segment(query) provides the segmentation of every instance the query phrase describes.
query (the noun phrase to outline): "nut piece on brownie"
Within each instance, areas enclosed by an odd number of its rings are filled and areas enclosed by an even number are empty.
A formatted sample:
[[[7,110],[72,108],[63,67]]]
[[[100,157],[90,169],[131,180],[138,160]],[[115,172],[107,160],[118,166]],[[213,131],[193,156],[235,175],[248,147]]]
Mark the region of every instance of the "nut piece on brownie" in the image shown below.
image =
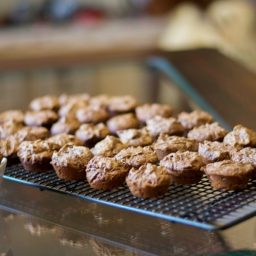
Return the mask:
[[[110,190],[120,186],[124,183],[126,176],[128,172],[128,168],[123,165],[119,162],[114,159],[114,158],[99,156],[94,156],[89,162],[86,169],[86,174],[87,180],[90,186],[93,188],[101,190]]]
[[[194,111],[189,113],[185,112],[181,112],[178,116],[178,120],[186,130],[190,130],[201,125],[208,123],[212,123],[213,121],[213,120],[212,116],[208,113],[203,111],[196,110]]]
[[[225,160],[219,162],[211,163],[205,166],[204,170],[208,177],[211,183],[212,187],[216,189],[233,190],[237,190],[245,188],[247,186],[249,178],[252,176],[254,168],[251,164],[245,164],[234,162],[230,160]]]
[[[230,132],[225,136],[224,141],[225,144],[228,144],[232,146],[256,146],[256,132],[254,131],[253,130],[241,125],[236,125],[231,132]]]
[[[170,176],[167,172],[167,170],[163,167],[148,163],[141,166],[137,169],[138,168],[133,168],[130,170],[128,175],[126,179],[127,186],[128,186],[130,191],[134,196],[142,198],[148,198],[157,197],[163,195],[167,190],[171,182],[171,180]]]
[[[171,177],[171,179],[174,183],[179,184],[191,184],[196,183],[200,181],[203,175],[201,168],[205,165],[204,160],[197,152],[193,152],[185,151],[186,152],[181,152],[171,153],[163,158],[160,162],[160,166],[166,168]]]

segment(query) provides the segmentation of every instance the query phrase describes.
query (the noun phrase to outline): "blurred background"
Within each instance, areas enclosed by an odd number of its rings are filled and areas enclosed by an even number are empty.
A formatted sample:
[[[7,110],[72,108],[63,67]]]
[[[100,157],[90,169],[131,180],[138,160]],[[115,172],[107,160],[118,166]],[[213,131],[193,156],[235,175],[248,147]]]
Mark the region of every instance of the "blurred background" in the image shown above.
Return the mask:
[[[47,93],[74,92],[88,91],[94,94],[104,92],[115,94],[117,86],[122,85],[117,93],[130,93],[136,95],[144,101],[155,100],[172,102],[178,106],[181,101],[176,91],[163,84],[161,88],[168,88],[171,92],[166,93],[166,89],[161,89],[156,100],[154,91],[149,96],[145,94],[145,86],[156,79],[152,72],[148,70],[137,60],[139,56],[148,56],[158,50],[173,51],[200,48],[214,48],[238,62],[251,71],[256,73],[256,0],[221,0],[217,1],[205,0],[186,1],[170,0],[110,0],[106,1],[98,0],[0,0],[0,82],[2,93],[0,97],[0,109],[24,107],[24,103],[29,101],[33,97]],[[111,60],[121,56],[122,61],[114,64]],[[14,89],[17,95],[12,101]],[[161,80],[158,84],[166,83]],[[97,65],[91,63],[97,61]]]

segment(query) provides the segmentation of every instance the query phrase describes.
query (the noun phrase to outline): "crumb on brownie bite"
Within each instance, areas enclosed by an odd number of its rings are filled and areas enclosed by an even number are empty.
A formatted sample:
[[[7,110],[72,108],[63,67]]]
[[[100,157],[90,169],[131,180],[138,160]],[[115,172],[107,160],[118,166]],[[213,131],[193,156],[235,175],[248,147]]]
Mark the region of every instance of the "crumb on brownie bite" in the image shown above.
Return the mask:
[[[171,117],[173,112],[172,107],[166,104],[162,104],[154,103],[150,104],[148,103],[139,106],[135,109],[136,115],[139,121],[143,123],[144,123],[148,120],[155,117],[156,116],[167,117]]]
[[[138,167],[144,164],[149,163],[156,163],[158,160],[157,154],[155,152],[152,147],[148,146],[144,147],[139,146],[137,147],[130,147],[123,149],[118,153],[115,155],[115,159],[118,161],[122,162],[121,163],[130,167]]]
[[[171,180],[170,176],[165,168],[154,164],[149,163],[143,165],[138,168],[132,168],[126,178],[126,183],[130,191],[134,196],[142,198],[151,198],[158,197],[162,195],[167,191],[170,184]]]
[[[33,99],[29,105],[29,108],[33,111],[50,110],[57,111],[60,105],[58,97],[50,95],[45,95],[47,96],[44,96]]]
[[[98,142],[91,150],[94,155],[100,155],[108,157],[111,157],[115,155],[124,148],[128,146],[124,144],[119,139],[113,136],[108,135],[106,138]]]
[[[107,121],[107,125],[110,131],[114,134],[118,133],[117,132],[117,131],[134,128],[138,128],[139,126],[139,122],[135,115],[131,113],[127,113],[129,114],[124,114],[118,115],[113,117]]]
[[[153,145],[154,149],[156,152],[159,160],[163,159],[164,157],[170,153],[173,153],[179,151],[188,151],[197,152],[198,148],[198,143],[196,140],[190,139],[183,137],[174,136],[170,136],[166,134],[160,134],[160,135],[157,140]]]
[[[122,185],[124,185],[123,184],[128,173],[129,169],[113,158],[109,157],[99,156],[94,156],[89,162],[86,169],[86,174],[87,180],[90,186],[95,189],[104,190],[111,190]]]
[[[196,152],[184,151],[186,152],[181,152],[171,153],[163,158],[160,162],[160,166],[166,168],[171,177],[171,179],[174,183],[179,184],[191,184],[198,183],[201,179],[203,175],[203,173],[201,169],[205,164],[204,159]]]
[[[239,125],[234,126],[233,130],[226,135],[223,140],[225,144],[228,144],[232,146],[243,146],[241,147],[248,146],[256,146],[256,133],[255,131],[244,126],[239,124]]]
[[[154,139],[153,137],[146,128],[141,128],[143,129],[129,129],[117,131],[117,134],[122,143],[127,144],[127,146],[145,146],[150,145],[153,143]]]
[[[75,118],[65,116],[67,117],[64,117],[60,118],[57,122],[52,125],[51,130],[51,134],[54,135],[63,133],[70,134],[74,134],[79,127],[80,125],[79,121]]]
[[[153,118],[146,121],[146,126],[148,130],[152,135],[156,137],[162,133],[164,134],[175,135],[182,135],[184,132],[185,131],[183,126],[182,126],[180,122],[177,121],[177,119],[172,117],[168,118],[163,117],[159,116],[157,116]]]
[[[85,180],[86,178],[86,173],[85,171],[88,163],[93,156],[93,155],[89,149],[89,148],[82,146],[77,146],[73,144],[65,144],[59,151],[55,151],[52,156],[52,160],[51,163],[57,175],[60,179],[67,180]]]
[[[196,127],[200,126],[204,124],[211,123],[213,122],[213,117],[208,113],[204,111],[196,110],[193,111],[189,113],[187,112],[181,112],[178,116],[178,120],[183,126],[186,130],[190,130]]]
[[[48,128],[49,127],[55,122],[58,120],[58,116],[54,111],[50,110],[43,110],[41,111],[27,111],[25,114],[24,121],[27,126],[43,126]]]
[[[209,141],[205,141],[201,143],[199,143],[198,153],[208,162],[212,162],[219,161],[227,159],[231,159],[230,158],[231,147],[220,142],[215,141],[213,142]]]
[[[216,122],[209,124],[208,123],[194,128],[188,132],[187,137],[191,139],[194,139],[200,142],[202,142],[206,140],[211,141],[222,141],[225,136],[227,133],[227,131]]]
[[[230,161],[232,160],[223,160],[223,161],[212,163],[209,164],[204,167],[204,170],[208,177],[211,183],[211,185],[214,189],[233,190],[238,190],[243,189],[247,186],[248,182],[252,175],[254,170],[254,167],[250,164],[246,164]]]
[[[82,124],[75,134],[78,139],[82,141],[86,146],[91,147],[95,145],[98,142],[103,139],[108,135],[110,135],[110,132],[107,126],[103,123],[99,123],[97,124]]]

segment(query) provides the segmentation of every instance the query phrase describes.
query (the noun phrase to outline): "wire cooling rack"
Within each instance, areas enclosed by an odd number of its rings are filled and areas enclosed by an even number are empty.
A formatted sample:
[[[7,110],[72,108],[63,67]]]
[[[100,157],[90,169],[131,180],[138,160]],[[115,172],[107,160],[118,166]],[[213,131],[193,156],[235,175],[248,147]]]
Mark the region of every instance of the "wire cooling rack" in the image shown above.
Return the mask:
[[[109,192],[92,189],[87,182],[81,181],[70,181],[66,182],[58,178],[53,170],[42,173],[36,173],[25,171],[21,164],[11,166],[7,167],[3,176],[5,178],[13,181],[60,192],[120,208],[145,214],[172,221],[191,225],[210,230],[223,229],[229,227],[246,219],[256,214],[256,181],[251,181],[245,190],[235,192],[231,191],[225,192],[212,189],[206,176],[197,185],[171,185],[166,194],[156,199],[141,199],[133,197],[126,186],[121,187]]]

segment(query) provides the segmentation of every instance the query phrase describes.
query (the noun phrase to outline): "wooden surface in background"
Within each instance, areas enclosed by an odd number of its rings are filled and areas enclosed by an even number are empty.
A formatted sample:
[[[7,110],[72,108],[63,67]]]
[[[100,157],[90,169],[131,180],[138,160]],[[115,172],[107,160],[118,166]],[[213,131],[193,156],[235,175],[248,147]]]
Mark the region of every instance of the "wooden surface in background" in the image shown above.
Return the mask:
[[[171,60],[171,62],[192,86],[194,90],[200,94],[205,100],[228,124],[233,125],[240,123],[256,129],[256,75],[239,64],[226,57],[217,51],[215,50],[202,49],[200,50],[174,52],[162,55]]]

